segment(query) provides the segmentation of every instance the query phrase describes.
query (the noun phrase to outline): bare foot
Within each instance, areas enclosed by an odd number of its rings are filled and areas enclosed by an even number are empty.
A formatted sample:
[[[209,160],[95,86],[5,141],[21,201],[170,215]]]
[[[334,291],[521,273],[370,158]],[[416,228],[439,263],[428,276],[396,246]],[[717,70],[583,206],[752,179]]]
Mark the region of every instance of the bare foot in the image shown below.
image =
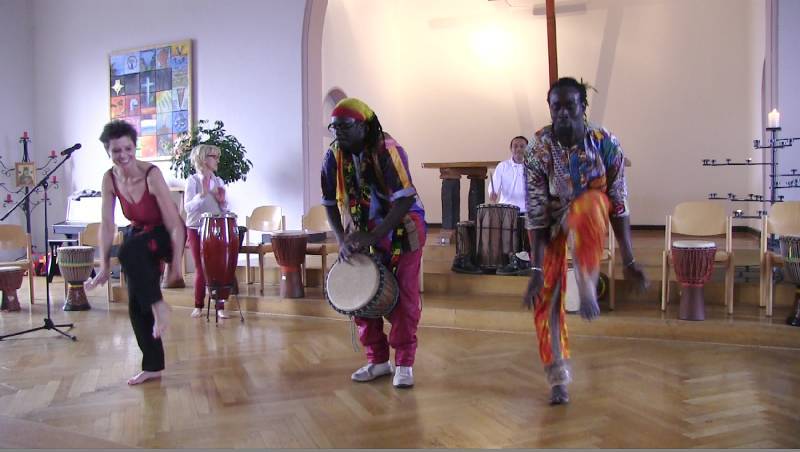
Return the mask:
[[[156,338],[162,337],[169,327],[170,323],[170,307],[163,300],[151,305],[155,320],[153,330],[153,337]]]
[[[161,371],[155,372],[147,371],[143,371],[127,380],[127,385],[137,385],[151,379],[160,378],[161,376]]]

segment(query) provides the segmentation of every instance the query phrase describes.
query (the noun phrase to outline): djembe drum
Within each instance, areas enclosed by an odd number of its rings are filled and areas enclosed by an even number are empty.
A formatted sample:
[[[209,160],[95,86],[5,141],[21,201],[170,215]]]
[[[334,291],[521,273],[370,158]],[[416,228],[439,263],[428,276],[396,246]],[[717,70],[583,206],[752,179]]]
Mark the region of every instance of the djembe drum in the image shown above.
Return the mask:
[[[339,260],[333,265],[328,273],[325,286],[325,296],[332,308],[343,315],[373,318],[387,317],[392,311],[398,301],[399,291],[397,280],[390,270],[375,258],[369,255],[360,253],[354,253],[347,262]]]
[[[283,298],[301,298],[305,297],[301,268],[305,260],[306,250],[308,235],[302,231],[280,231],[272,234],[271,241],[275,257],[280,269],[281,276],[280,281],[280,296]]]
[[[784,260],[784,275],[788,282],[795,284],[796,288],[794,307],[791,314],[786,318],[786,323],[792,326],[800,326],[800,237],[794,236],[781,236],[779,239],[781,254]]]
[[[716,245],[712,242],[687,240],[689,241],[674,241],[671,250],[672,260],[677,278],[682,287],[679,311],[679,318],[683,320],[704,320],[705,316],[704,295],[704,285],[710,280],[716,252]]]
[[[207,289],[209,293],[209,302],[207,310],[207,320],[210,312],[211,300],[215,301],[215,311],[221,310],[224,302],[230,295],[236,281],[236,271],[240,243],[239,230],[236,224],[236,215],[232,213],[214,214],[206,213],[201,216],[200,239],[200,251]],[[240,319],[244,321],[240,310]]]
[[[509,256],[519,249],[517,231],[519,211],[517,206],[506,204],[482,204],[477,207],[477,217],[476,250],[478,265],[485,271],[492,272],[509,264]]]
[[[457,223],[456,236],[456,254],[451,268],[453,272],[466,273],[481,273],[481,269],[476,266],[476,248],[475,244],[476,232],[476,226],[474,221],[464,221]]]
[[[58,248],[57,261],[62,275],[67,284],[68,289],[63,308],[64,311],[72,311],[89,310],[91,307],[86,296],[84,287],[84,283],[91,275],[92,270],[94,266],[94,257],[95,251],[94,247],[86,246],[68,246]]]
[[[0,304],[0,310],[12,312],[21,310],[17,295],[17,291],[21,286],[25,272],[25,269],[18,267],[0,267],[0,289],[2,292],[2,301]]]

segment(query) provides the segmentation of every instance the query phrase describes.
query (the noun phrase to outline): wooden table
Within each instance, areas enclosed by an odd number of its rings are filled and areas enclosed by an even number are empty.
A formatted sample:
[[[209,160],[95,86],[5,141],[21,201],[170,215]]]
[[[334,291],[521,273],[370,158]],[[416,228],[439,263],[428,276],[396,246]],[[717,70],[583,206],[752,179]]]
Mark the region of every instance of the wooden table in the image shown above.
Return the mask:
[[[422,163],[422,168],[439,168],[442,184],[441,194],[442,200],[442,227],[440,238],[441,243],[449,243],[460,219],[460,180],[462,175],[466,175],[470,182],[468,201],[468,216],[471,221],[476,221],[477,206],[485,202],[485,182],[489,168],[495,168],[500,161],[481,161],[479,162],[432,162]]]

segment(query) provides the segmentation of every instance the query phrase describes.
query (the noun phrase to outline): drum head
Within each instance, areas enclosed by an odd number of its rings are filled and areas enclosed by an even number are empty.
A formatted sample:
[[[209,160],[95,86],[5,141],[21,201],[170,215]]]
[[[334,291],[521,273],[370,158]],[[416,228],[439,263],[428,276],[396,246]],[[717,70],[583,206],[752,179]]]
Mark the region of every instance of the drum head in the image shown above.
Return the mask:
[[[294,238],[307,237],[308,234],[304,231],[300,230],[287,230],[285,231],[277,231],[271,232],[271,236],[273,237],[290,238]]]
[[[73,252],[81,252],[79,251],[87,252],[90,250],[94,250],[94,247],[88,246],[65,246],[63,247],[59,247],[58,250],[60,252],[67,250],[73,250]]]
[[[344,311],[354,311],[363,307],[375,297],[379,288],[380,276],[377,264],[368,256],[364,254],[353,254],[349,262],[337,261],[330,270],[326,281],[326,293],[330,302],[335,306]]]
[[[716,243],[707,241],[687,240],[681,240],[679,241],[674,241],[672,245],[675,248],[698,248],[702,249],[711,248],[716,248]]]

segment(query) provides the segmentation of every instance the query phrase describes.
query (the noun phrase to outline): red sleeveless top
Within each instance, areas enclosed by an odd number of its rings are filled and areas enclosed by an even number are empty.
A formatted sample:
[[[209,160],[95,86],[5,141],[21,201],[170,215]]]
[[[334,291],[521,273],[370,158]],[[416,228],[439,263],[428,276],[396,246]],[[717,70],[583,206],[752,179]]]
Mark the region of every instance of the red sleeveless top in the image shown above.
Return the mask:
[[[163,224],[162,215],[155,196],[149,192],[149,188],[147,182],[147,177],[150,171],[155,168],[154,164],[147,169],[145,176],[145,190],[143,195],[139,201],[135,203],[128,201],[125,197],[120,195],[117,186],[113,171],[114,169],[110,170],[111,177],[114,188],[114,194],[119,199],[124,216],[132,223],[135,228],[151,229],[155,227]]]

